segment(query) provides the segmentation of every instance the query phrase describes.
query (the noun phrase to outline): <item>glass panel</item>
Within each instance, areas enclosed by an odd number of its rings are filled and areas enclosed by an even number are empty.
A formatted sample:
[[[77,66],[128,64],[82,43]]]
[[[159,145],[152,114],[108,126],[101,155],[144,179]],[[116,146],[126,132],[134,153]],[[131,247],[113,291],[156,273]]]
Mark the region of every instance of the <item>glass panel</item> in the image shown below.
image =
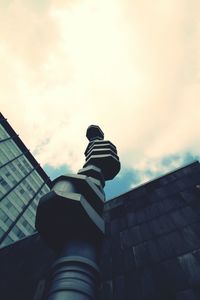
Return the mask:
[[[4,231],[1,227],[0,229],[0,238],[3,236],[4,232]]]
[[[37,206],[38,205],[34,202],[33,201],[31,205],[34,210],[36,210]]]
[[[5,200],[4,198],[3,203],[1,203],[1,208],[8,217],[13,221],[15,220],[15,219],[18,215],[19,214],[16,208],[12,205],[10,201],[5,201]]]
[[[2,188],[0,186],[0,200],[2,198],[4,194],[1,190]]]
[[[21,231],[17,225],[14,225],[16,226],[12,229],[11,233],[12,232],[16,234],[18,238],[22,238],[25,237],[25,234]]]
[[[17,241],[19,239],[17,235],[11,230],[8,235],[13,241]]]
[[[19,157],[16,161],[15,165],[16,165],[19,170],[20,170],[23,175],[27,175],[29,171],[24,167],[24,164],[23,166],[20,160],[20,159]]]
[[[32,233],[34,230],[33,226],[23,217],[25,216],[22,216],[20,220],[21,221],[21,225],[30,233]]]
[[[31,210],[28,208],[26,211],[26,213],[31,220],[32,218],[33,220],[34,216]]]
[[[20,230],[15,224],[15,227],[13,227],[12,232],[13,232],[18,236],[20,232]]]
[[[0,161],[1,165],[6,163],[15,158],[19,155],[21,154],[21,152],[14,142],[13,140],[8,140],[1,143],[0,152]]]
[[[5,240],[2,242],[1,246],[6,246],[12,243],[13,241],[8,235]]]
[[[45,193],[47,193],[51,190],[50,189],[45,183],[45,185],[43,189]]]
[[[8,199],[17,210],[19,215],[20,210],[21,212],[21,208],[23,205],[23,201],[20,199],[19,198],[16,193],[14,192],[16,191],[12,191],[7,197]],[[20,201],[18,204],[18,198]]]
[[[16,225],[18,226],[21,231],[25,234],[25,236],[29,235],[29,231],[27,230],[25,226],[23,226],[21,222],[23,221],[23,217],[21,217],[18,221]]]
[[[15,155],[11,150],[12,145],[9,143],[11,141],[5,141],[7,142],[2,142],[1,145],[1,151],[5,154],[8,159],[7,159],[8,161],[14,158],[15,156]]]
[[[21,199],[19,198],[21,197],[17,197],[16,202],[18,206],[22,209],[25,207],[24,201]]]
[[[20,158],[20,162],[21,162],[23,166],[24,164],[24,166],[29,172],[32,168],[33,170],[33,167],[26,157],[24,156]]]
[[[8,199],[4,199],[0,204],[0,208],[2,212],[4,212],[6,216],[10,219],[11,219],[11,222],[15,220],[15,217],[12,213],[10,209],[9,210],[5,204],[9,203],[7,201],[3,201]],[[10,225],[10,221],[5,221],[5,223]]]
[[[5,191],[9,191],[10,190],[10,186],[9,185],[1,175],[0,178],[0,182],[1,188],[2,186]]]
[[[22,174],[21,173],[18,169],[16,165],[16,161],[12,161],[14,162],[9,163],[8,168],[10,171],[13,177],[14,178],[18,181],[23,178],[24,175]]]
[[[2,165],[8,162],[10,160],[8,158],[2,150],[0,147],[0,164]]]
[[[35,180],[32,175],[34,174],[30,174],[27,180],[27,181],[29,184],[34,190],[35,191],[36,191],[40,188],[41,184],[38,184]]]
[[[4,222],[0,216],[0,227],[3,231],[4,230],[5,233],[8,229],[8,227]],[[2,211],[0,209],[0,215],[2,215]]]
[[[2,221],[9,227],[12,223],[12,221],[8,216],[6,213],[3,213]]]
[[[28,178],[26,178],[23,182],[23,184],[26,188],[27,191],[30,196],[34,196],[36,192],[37,191],[33,189],[30,184]]]
[[[37,172],[38,171],[35,171],[32,173],[34,178],[37,183],[39,183],[39,186],[41,186],[44,181]]]
[[[0,138],[1,140],[6,138],[10,136],[8,134],[1,124],[0,123]]]
[[[14,178],[12,173],[10,169],[9,170],[8,166],[4,166],[1,170],[1,175],[6,182],[8,183],[10,187],[13,187],[17,182],[15,178]]]
[[[14,156],[15,157],[21,154],[22,153],[21,151],[14,141],[12,139],[10,140],[5,141],[5,144],[13,154]]]
[[[0,217],[3,222],[6,223],[5,221],[6,221],[8,217],[5,212],[1,209],[0,213]]]

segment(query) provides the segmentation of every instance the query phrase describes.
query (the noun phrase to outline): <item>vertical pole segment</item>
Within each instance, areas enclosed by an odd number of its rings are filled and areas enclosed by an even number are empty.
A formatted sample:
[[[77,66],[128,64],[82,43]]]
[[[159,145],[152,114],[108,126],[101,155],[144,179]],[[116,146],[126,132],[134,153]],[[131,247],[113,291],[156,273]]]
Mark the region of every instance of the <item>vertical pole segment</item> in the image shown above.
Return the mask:
[[[63,250],[59,259],[53,264],[52,269],[52,282],[51,287],[48,294],[48,300],[95,300],[97,296],[97,286],[99,275],[99,270],[97,264],[97,255],[95,247],[91,244],[80,239],[79,239],[68,242],[65,246]]]
[[[94,124],[88,127],[86,135],[89,140],[89,144],[85,152],[86,162],[77,175],[62,175],[54,180],[52,190],[41,198],[37,209],[36,218],[36,227],[38,231],[51,248],[61,254],[52,267],[50,282],[50,286],[46,292],[46,300],[97,300],[99,280],[98,257],[99,248],[105,232],[105,225],[102,215],[105,197],[103,189],[106,180],[112,180],[120,170],[120,164],[116,148],[111,142],[104,140],[104,135],[100,128]]]

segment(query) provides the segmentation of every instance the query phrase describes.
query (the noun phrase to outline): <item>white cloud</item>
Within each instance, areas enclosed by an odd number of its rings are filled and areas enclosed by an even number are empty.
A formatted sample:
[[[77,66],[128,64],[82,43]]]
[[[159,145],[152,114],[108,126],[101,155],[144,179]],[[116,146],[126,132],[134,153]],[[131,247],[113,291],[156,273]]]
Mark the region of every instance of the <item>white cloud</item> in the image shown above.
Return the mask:
[[[105,132],[105,136],[117,145],[123,166],[143,168],[167,155],[179,152],[190,151],[195,154],[199,153],[200,139],[199,129],[200,89],[200,23],[199,2],[194,0],[184,3],[180,0],[170,1],[163,0],[152,3],[144,1],[87,0],[61,1],[56,0],[48,1],[13,0],[6,4],[0,1],[0,60],[1,64],[0,79],[0,100],[2,111],[36,157],[43,164],[47,163],[56,166],[67,164],[74,170],[80,168],[84,161],[83,152],[87,142],[84,136],[87,126],[94,123],[100,125]]]

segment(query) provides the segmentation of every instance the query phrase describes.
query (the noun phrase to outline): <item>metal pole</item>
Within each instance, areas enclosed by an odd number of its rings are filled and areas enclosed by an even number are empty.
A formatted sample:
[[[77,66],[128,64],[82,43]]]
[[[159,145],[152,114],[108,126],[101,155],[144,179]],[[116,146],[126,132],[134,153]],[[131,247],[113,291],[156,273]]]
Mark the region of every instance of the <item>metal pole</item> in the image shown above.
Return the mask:
[[[120,164],[116,149],[114,145],[108,141],[104,141],[104,134],[98,126],[92,125],[88,128],[86,136],[89,140],[89,144],[85,152],[86,162],[77,175],[62,175],[53,181],[53,187],[51,191],[41,198],[37,209],[36,220],[36,228],[50,247],[59,253],[59,257],[53,265],[51,270],[50,285],[46,294],[45,300],[96,300],[98,296],[99,278],[99,269],[98,265],[99,255],[99,247],[105,232],[105,224],[102,215],[105,197],[103,189],[106,180],[112,179],[120,170]]]
[[[95,246],[81,239],[70,241],[65,246],[61,254],[59,259],[53,264],[52,269],[52,283],[48,295],[48,300],[95,300],[97,296],[97,286],[99,274],[99,269],[97,265],[97,255],[96,251]]]

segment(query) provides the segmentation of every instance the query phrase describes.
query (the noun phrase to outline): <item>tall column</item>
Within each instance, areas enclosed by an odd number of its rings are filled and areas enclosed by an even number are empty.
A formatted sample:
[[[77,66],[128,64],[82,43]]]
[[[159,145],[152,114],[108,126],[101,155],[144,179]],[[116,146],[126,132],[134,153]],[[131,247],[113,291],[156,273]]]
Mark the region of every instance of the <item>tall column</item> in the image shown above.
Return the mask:
[[[47,292],[46,299],[51,300],[97,300],[99,280],[99,269],[98,265],[99,255],[99,250],[105,230],[105,224],[102,215],[105,198],[103,188],[106,180],[112,179],[120,170],[120,164],[116,149],[114,145],[108,141],[104,141],[104,134],[98,126],[92,125],[88,127],[86,135],[89,140],[89,144],[85,152],[86,162],[77,175],[63,175],[57,178],[53,182],[53,187],[51,191],[40,199],[36,216],[36,227],[39,232],[48,245],[58,253],[59,257],[52,267],[50,287]]]

